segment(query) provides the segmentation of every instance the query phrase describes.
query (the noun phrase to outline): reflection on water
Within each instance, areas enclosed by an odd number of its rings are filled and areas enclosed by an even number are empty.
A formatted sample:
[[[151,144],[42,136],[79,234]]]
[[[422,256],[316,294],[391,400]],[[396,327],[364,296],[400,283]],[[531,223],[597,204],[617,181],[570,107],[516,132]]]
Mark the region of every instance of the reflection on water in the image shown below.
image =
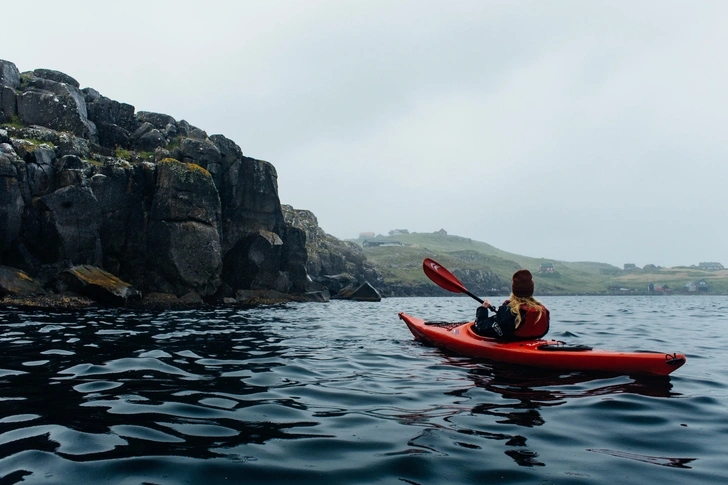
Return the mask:
[[[721,368],[690,355],[691,349],[712,345],[715,352],[725,352],[725,336],[667,350],[687,352],[690,360],[674,377],[643,378],[549,371],[497,364],[451,355],[415,342],[396,316],[398,311],[463,321],[473,310],[460,299],[408,299],[388,299],[378,304],[295,304],[258,309],[144,313],[110,310],[63,314],[11,311],[0,313],[0,483],[70,483],[74,481],[124,483],[257,483],[268,482],[321,483],[322,477],[334,483],[479,483],[490,478],[516,483],[603,481],[610,478],[608,470],[616,465],[654,481],[672,478],[666,470],[680,471],[690,483],[713,483],[722,472],[720,453],[706,443],[725,435],[727,383]],[[591,315],[571,299],[549,301],[559,338],[609,348],[634,349],[634,326],[623,323],[639,313],[643,336],[655,330],[656,339],[643,339],[638,345],[663,350],[667,310],[644,310],[644,302],[619,301],[625,321],[615,320],[612,302],[590,301]],[[708,309],[714,320],[723,318],[728,306],[719,304]]]

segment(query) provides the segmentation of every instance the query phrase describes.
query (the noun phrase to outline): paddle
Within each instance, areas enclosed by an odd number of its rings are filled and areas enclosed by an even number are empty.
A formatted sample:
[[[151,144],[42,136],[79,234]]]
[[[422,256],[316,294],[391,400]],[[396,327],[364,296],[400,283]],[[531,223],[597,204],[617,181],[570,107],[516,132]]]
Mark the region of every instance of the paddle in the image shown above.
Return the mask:
[[[426,275],[435,283],[442,288],[455,293],[464,293],[483,304],[483,300],[468,291],[462,283],[451,272],[435,261],[427,257],[423,262],[423,269]]]

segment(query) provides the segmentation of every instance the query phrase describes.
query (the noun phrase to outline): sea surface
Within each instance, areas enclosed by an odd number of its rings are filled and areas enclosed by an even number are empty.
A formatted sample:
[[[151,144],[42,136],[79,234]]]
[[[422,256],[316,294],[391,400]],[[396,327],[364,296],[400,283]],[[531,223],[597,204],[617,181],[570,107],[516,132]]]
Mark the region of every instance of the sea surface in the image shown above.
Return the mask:
[[[416,342],[398,316],[399,311],[432,320],[472,320],[477,303],[466,297],[390,298],[377,303],[345,302],[289,304],[259,308],[143,313],[117,309],[62,313],[3,310],[0,320],[0,484],[281,484],[620,484],[728,484],[728,297],[698,296],[622,297],[543,297],[552,314],[550,338],[612,350],[685,352],[688,362],[670,376],[649,378],[550,371],[498,364],[449,354]]]

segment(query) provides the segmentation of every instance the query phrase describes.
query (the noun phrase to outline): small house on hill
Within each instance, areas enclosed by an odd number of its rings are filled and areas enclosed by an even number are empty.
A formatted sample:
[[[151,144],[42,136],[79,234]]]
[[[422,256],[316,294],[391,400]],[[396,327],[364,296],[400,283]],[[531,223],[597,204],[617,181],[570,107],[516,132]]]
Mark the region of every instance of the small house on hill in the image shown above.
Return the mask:
[[[541,263],[539,268],[539,272],[542,273],[553,273],[555,270],[553,263]]]
[[[663,285],[655,285],[654,288],[654,292],[659,293],[665,294],[672,293],[672,289],[666,284],[661,284]]]
[[[705,270],[721,270],[725,269],[723,265],[721,263],[717,262],[700,262],[698,266],[698,269]]]
[[[707,281],[702,279],[696,281],[685,283],[685,287],[688,292],[705,292],[709,291],[709,285]]]
[[[626,271],[630,270],[634,270],[638,269],[635,264],[631,263],[625,263],[623,267],[624,270]]]

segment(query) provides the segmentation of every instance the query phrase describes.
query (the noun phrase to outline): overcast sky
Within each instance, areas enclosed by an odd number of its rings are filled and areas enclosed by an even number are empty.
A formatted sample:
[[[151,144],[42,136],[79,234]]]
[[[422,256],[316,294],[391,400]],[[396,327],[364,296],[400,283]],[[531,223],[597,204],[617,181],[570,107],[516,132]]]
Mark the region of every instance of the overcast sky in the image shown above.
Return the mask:
[[[3,3],[1,58],[14,62],[22,72],[44,67],[61,71],[110,98],[134,105],[137,110],[161,112],[236,141],[246,155],[273,163],[277,170],[281,202],[312,211],[325,231],[341,239],[357,237],[360,232],[388,233],[393,228],[425,233],[439,230],[485,242],[514,253],[561,260],[672,266],[719,260],[728,267],[728,27],[728,1],[615,1],[319,0],[141,1],[109,2],[65,0]]]

